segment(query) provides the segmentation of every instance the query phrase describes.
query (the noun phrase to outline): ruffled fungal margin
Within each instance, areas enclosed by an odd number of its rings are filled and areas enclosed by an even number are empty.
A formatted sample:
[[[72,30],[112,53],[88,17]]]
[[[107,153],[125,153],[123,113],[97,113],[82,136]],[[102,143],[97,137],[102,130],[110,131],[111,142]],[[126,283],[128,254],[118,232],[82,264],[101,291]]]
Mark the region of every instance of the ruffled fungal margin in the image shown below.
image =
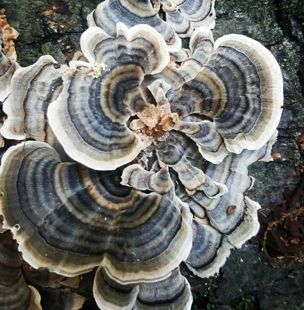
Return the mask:
[[[186,279],[180,273],[179,269],[173,270],[171,274],[164,280],[153,283],[143,283],[136,285],[120,285],[107,276],[101,267],[97,271],[95,277],[93,291],[96,302],[100,309],[105,310],[111,309],[116,310],[122,309],[127,310],[136,309],[140,310],[149,309],[162,309],[191,310],[192,298],[190,286]]]
[[[160,280],[181,263],[189,254],[192,239],[191,222],[192,218],[187,206],[178,199],[173,192],[163,195],[154,193],[146,194],[119,185],[119,175],[115,172],[97,172],[75,163],[63,163],[54,149],[46,143],[38,142],[26,142],[10,148],[3,156],[0,177],[3,195],[1,199],[1,212],[4,217],[4,228],[12,230],[13,234],[26,261],[35,268],[45,267],[54,272],[68,276],[74,276],[90,270],[95,266],[101,265],[112,279],[121,283],[135,283],[141,281],[153,281]]]
[[[114,38],[109,36],[102,29],[95,27],[91,27],[82,35],[81,42],[82,51],[89,62],[75,61],[71,63],[71,68],[67,71],[63,89],[58,99],[50,104],[48,111],[48,118],[52,129],[68,155],[74,159],[93,169],[102,170],[112,170],[133,160],[146,145],[139,137],[127,127],[127,122],[132,115],[143,110],[146,104],[139,91],[139,86],[145,75],[160,72],[169,63],[169,55],[165,43],[160,35],[152,28],[146,25],[139,25],[129,29],[122,24],[118,24],[117,29],[118,36]],[[137,99],[132,108],[127,102],[130,96]]]
[[[9,98],[3,103],[3,109],[7,116],[0,133],[7,139],[22,140],[27,138],[31,138],[40,141],[46,141],[52,144],[54,138],[47,121],[46,116],[47,108],[51,101],[55,100],[61,92],[63,81],[62,76],[67,68],[65,65],[60,65],[50,56],[43,56],[34,64],[24,68],[19,68],[15,73],[11,81],[11,90]]]
[[[33,287],[27,285],[22,274],[22,260],[21,253],[18,252],[16,242],[13,240],[10,231],[0,233],[0,309],[15,310],[38,310],[42,309],[40,305],[40,296],[37,290]]]
[[[172,111],[178,114],[181,120],[178,126],[182,131],[191,136],[205,137],[201,126],[209,126],[209,135],[214,138],[207,140],[214,142],[213,146],[207,147],[199,145],[201,154],[210,162],[217,163],[224,158],[225,152],[239,153],[244,149],[255,150],[261,148],[270,138],[274,132],[279,122],[282,110],[283,100],[283,86],[282,77],[279,65],[269,50],[256,41],[241,35],[227,35],[220,38],[215,42],[214,49],[207,61],[194,79],[184,84],[181,88],[169,90],[166,95]],[[212,123],[206,120],[196,124],[183,121],[193,114],[200,115],[212,119]],[[218,156],[218,150],[224,156]]]
[[[133,0],[105,0],[97,6],[97,8],[87,17],[89,26],[97,26],[101,28],[109,35],[115,37],[117,34],[116,24],[120,22],[124,23],[129,28],[137,25],[144,24],[151,26],[162,35],[168,47],[169,52],[175,53],[180,51],[181,47],[181,41],[172,27],[158,16],[158,9],[153,6],[150,0],[137,1]]]
[[[253,201],[245,196],[253,185],[254,179],[248,175],[247,167],[257,161],[269,161],[271,157],[270,153],[272,146],[276,140],[276,133],[265,146],[258,150],[254,151],[245,150],[239,155],[230,155],[225,158],[223,162],[217,165],[209,164],[206,170],[206,174],[216,181],[225,184],[229,191],[217,199],[210,199],[202,192],[198,192],[186,199],[194,214],[193,229],[193,245],[189,256],[186,262],[189,269],[195,274],[201,277],[208,277],[219,271],[219,269],[225,262],[230,253],[231,248],[239,248],[248,240],[258,233],[259,225],[257,215],[257,211],[260,207],[258,203]]]
[[[162,7],[166,14],[166,22],[173,27],[174,30],[181,38],[190,37],[194,30],[198,27],[202,27],[208,29],[214,28],[215,24],[215,10],[214,8],[215,0],[160,0]]]

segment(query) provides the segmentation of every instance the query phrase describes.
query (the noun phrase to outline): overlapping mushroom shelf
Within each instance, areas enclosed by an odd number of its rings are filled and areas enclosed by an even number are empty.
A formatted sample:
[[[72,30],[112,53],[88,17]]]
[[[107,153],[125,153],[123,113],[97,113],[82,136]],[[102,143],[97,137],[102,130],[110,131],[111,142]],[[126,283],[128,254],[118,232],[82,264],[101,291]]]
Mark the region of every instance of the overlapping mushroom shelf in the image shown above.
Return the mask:
[[[257,217],[258,204],[246,196],[255,181],[248,174],[247,166],[259,160],[270,160],[270,150],[276,138],[276,130],[280,117],[283,98],[281,70],[271,53],[258,42],[240,35],[225,35],[214,42],[210,29],[214,23],[214,1],[178,1],[160,1],[153,6],[150,1],[117,1],[102,2],[88,18],[92,26],[81,37],[82,55],[68,65],[59,65],[51,56],[43,56],[32,66],[17,69],[13,77],[6,77],[12,64],[2,55],[0,66],[0,79],[6,79],[5,94],[9,95],[2,105],[7,117],[1,130],[3,137],[23,141],[7,150],[2,159],[0,172],[1,192],[0,209],[3,216],[3,227],[12,231],[24,259],[35,268],[43,267],[64,276],[77,276],[98,266],[94,284],[94,296],[100,309],[146,309],[150,307],[190,309],[192,298],[187,280],[180,274],[179,265],[184,261],[192,272],[202,277],[216,273],[226,260],[232,247],[239,247],[256,233],[259,227]],[[188,51],[182,49],[180,37],[192,35]],[[161,18],[160,6],[167,16],[167,23]]]

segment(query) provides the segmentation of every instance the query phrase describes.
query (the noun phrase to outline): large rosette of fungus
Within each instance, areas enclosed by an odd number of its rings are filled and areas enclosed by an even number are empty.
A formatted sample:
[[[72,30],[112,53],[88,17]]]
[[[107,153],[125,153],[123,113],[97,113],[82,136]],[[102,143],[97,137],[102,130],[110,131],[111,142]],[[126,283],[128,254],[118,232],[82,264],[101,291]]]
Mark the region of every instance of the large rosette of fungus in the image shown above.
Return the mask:
[[[158,14],[159,7],[153,7],[153,6],[150,0],[136,1],[138,0],[105,0],[97,6],[97,8],[87,17],[89,26],[97,26],[103,29],[108,34],[111,36],[116,36],[117,32],[116,25],[120,22],[124,23],[129,28],[141,24],[145,24],[150,26],[160,33],[166,42],[169,52],[179,52],[182,46],[181,41],[170,24],[161,19]]]
[[[154,281],[163,279],[188,256],[191,246],[192,235],[191,226],[192,217],[186,205],[178,199],[172,191],[164,195],[153,193],[143,193],[120,185],[119,172],[96,172],[76,163],[62,162],[54,148],[43,142],[26,142],[10,148],[3,157],[0,175],[0,180],[2,188],[1,211],[4,217],[4,228],[12,230],[13,234],[26,261],[36,268],[45,267],[54,272],[68,276],[74,276],[88,271],[95,266],[101,265],[112,279],[121,283],[136,283],[140,281]]]
[[[10,232],[8,231],[0,233],[0,309],[11,310],[38,310],[42,309],[40,305],[40,296],[37,290],[31,286],[27,286],[22,273],[22,260],[21,253],[18,252],[16,242],[13,240]]]
[[[174,31],[182,38],[186,37],[190,37],[196,27],[203,27],[209,29],[214,28],[215,24],[215,10],[214,8],[215,0],[160,0],[162,7],[166,14],[166,22],[173,27]]]
[[[3,217],[3,228],[12,230],[24,259],[35,268],[43,267],[59,274],[71,277],[79,275],[99,265],[94,282],[94,296],[100,309],[190,309],[192,300],[188,283],[177,268],[183,260],[191,271],[201,277],[210,276],[220,269],[233,247],[239,247],[258,231],[257,209],[260,205],[247,197],[254,180],[248,174],[247,166],[259,160],[270,160],[270,151],[275,139],[275,131],[280,118],[283,95],[282,75],[275,59],[267,49],[257,42],[241,35],[225,35],[214,42],[211,31],[214,21],[214,0],[196,1],[163,0],[159,1],[105,0],[88,17],[91,27],[80,37],[82,54],[70,62],[69,66],[59,65],[51,56],[44,56],[31,66],[19,69],[12,75],[16,68],[4,55],[0,54],[0,96],[7,118],[1,132],[8,139],[37,141],[25,141],[8,149],[2,159],[0,174],[1,193],[0,212]],[[188,52],[181,50],[181,41],[176,32],[181,36],[191,36]],[[165,10],[167,21],[161,20]]]
[[[187,310],[191,309],[192,297],[189,283],[180,273],[179,269],[173,270],[166,279],[152,283],[140,283],[136,285],[122,285],[114,281],[106,275],[102,267],[99,267],[95,276],[93,291],[95,299],[100,309],[105,310],[111,309],[116,310],[122,309],[126,310],[139,309],[137,310],[160,309],[166,309]]]

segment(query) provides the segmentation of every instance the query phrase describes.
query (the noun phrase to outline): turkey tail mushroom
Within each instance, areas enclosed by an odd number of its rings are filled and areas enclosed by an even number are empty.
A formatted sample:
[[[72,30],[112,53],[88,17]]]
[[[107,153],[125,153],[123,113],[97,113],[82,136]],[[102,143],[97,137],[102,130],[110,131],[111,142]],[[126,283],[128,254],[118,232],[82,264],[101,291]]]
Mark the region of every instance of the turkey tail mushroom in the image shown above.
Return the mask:
[[[158,16],[158,9],[153,7],[150,0],[139,1],[131,0],[105,0],[104,2],[100,3],[94,11],[87,17],[89,26],[98,26],[111,36],[116,36],[116,24],[122,21],[128,28],[141,24],[149,25],[150,26],[160,33],[166,42],[169,52],[173,53],[181,51],[181,41],[174,31],[172,27]]]
[[[146,25],[137,25],[130,29],[126,28],[123,24],[117,24],[117,30],[118,36],[113,38],[108,36],[104,31],[96,27],[90,28],[84,33],[81,39],[82,50],[90,63],[74,61],[66,76],[63,89],[58,99],[49,106],[48,113],[48,118],[52,129],[68,155],[88,167],[98,170],[112,170],[132,161],[145,146],[137,134],[129,129],[127,125],[129,118],[135,113],[140,111],[133,111],[124,99],[129,95],[138,95],[140,84],[145,75],[159,72],[169,63],[169,55],[164,40],[154,29]]]
[[[108,277],[101,267],[96,272],[93,289],[94,297],[100,309],[105,310],[133,310],[131,309],[144,310],[154,309],[163,310],[169,309],[182,310],[191,310],[192,297],[189,283],[187,281],[180,273],[179,269],[173,270],[166,279],[160,281],[156,281],[152,283],[142,283],[135,285],[120,285]]]
[[[204,66],[195,78],[178,89],[168,91],[167,96],[171,106],[171,111],[178,113],[181,119],[192,114],[197,114],[205,116],[213,120],[215,128],[224,140],[227,151],[239,154],[243,149],[256,150],[262,147],[271,137],[279,123],[283,102],[283,81],[279,65],[272,54],[262,45],[256,41],[241,35],[227,35],[220,38],[215,42],[214,49]],[[216,162],[216,153],[213,160],[209,157],[213,155],[209,151],[208,160]]]
[[[10,148],[4,155],[0,173],[0,180],[3,194],[1,201],[0,210],[4,217],[4,228],[11,229],[22,253],[24,259],[35,268],[44,267],[54,272],[68,276],[73,276],[86,272],[99,265],[103,266],[108,275],[116,281],[122,283],[135,283],[139,281],[153,281],[162,279],[188,256],[190,250],[192,237],[191,223],[192,217],[186,205],[179,200],[173,193],[162,195],[154,193],[147,194],[121,186],[119,172],[97,172],[76,164],[61,161],[57,152],[48,144],[40,142],[26,142]]]
[[[13,240],[10,231],[3,232],[5,233],[0,233],[0,309],[5,310],[41,310],[40,301],[40,296],[37,290],[33,287],[27,285],[23,276],[21,266],[22,268],[22,260],[21,253],[18,252],[16,242]]]
[[[254,181],[248,174],[248,166],[256,161],[269,159],[268,156],[276,137],[276,133],[264,147],[256,151],[245,150],[240,155],[232,154],[226,157],[223,162],[217,165],[211,164],[207,168],[206,173],[210,178],[227,186],[228,192],[217,198],[211,199],[202,192],[197,192],[190,197],[196,202],[196,209],[193,209],[194,213],[193,232],[193,245],[189,256],[186,262],[189,269],[195,274],[201,277],[208,277],[219,271],[219,269],[225,262],[230,253],[231,248],[239,248],[248,240],[258,233],[259,225],[257,214],[257,210],[261,207],[258,203],[245,196],[252,186]],[[199,204],[207,216],[201,218],[199,210]]]
[[[56,99],[62,89],[62,85],[63,81],[62,76],[66,69],[65,65],[60,65],[50,56],[43,56],[34,64],[24,68],[19,68],[14,75],[11,82],[11,93],[9,97],[5,102],[3,106],[3,110],[8,115],[1,130],[2,135],[8,139],[22,140],[28,138],[44,141],[52,142],[54,138],[48,125],[46,118],[46,114],[47,108],[51,101]]]

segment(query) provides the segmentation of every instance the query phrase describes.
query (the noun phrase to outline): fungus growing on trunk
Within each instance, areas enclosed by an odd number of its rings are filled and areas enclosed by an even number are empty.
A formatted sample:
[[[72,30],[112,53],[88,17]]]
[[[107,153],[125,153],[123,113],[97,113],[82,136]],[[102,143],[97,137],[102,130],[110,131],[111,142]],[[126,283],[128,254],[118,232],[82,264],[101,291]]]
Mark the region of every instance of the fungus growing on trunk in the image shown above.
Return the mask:
[[[201,277],[213,275],[223,265],[232,247],[239,247],[258,231],[257,209],[261,206],[246,196],[255,181],[248,174],[248,166],[257,161],[270,159],[270,150],[276,138],[276,128],[280,118],[283,99],[283,86],[280,68],[271,53],[259,43],[242,35],[225,35],[214,42],[211,30],[214,22],[214,1],[158,1],[106,0],[88,17],[91,27],[83,33],[80,44],[82,52],[68,66],[60,65],[50,56],[42,56],[34,65],[15,71],[14,63],[1,54],[0,63],[0,95],[7,118],[1,131],[4,137],[23,141],[7,150],[3,156],[0,171],[0,212],[3,217],[3,228],[12,231],[24,259],[35,268],[43,267],[65,276],[80,275],[99,265],[94,284],[94,295],[100,309],[141,309],[158,308],[190,309],[192,301],[189,285],[178,269],[183,260],[191,271]],[[191,36],[188,50],[182,49],[179,36]],[[168,21],[160,19],[166,12]]]

